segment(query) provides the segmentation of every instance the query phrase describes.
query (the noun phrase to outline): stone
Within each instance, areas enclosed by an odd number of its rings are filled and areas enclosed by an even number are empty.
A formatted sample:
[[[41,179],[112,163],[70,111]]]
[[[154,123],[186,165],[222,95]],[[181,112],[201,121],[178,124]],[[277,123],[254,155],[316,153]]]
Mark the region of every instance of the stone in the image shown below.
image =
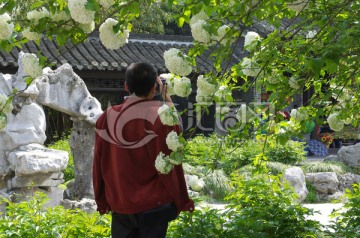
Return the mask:
[[[318,173],[310,173],[306,174],[306,180],[313,185],[319,195],[330,195],[334,194],[338,191],[339,181],[335,172],[320,172]]]
[[[360,175],[349,173],[345,173],[347,174],[339,175],[338,174],[339,186],[339,190],[341,191],[345,191],[345,189],[352,189],[352,185],[355,184],[360,183]]]
[[[340,160],[341,161],[347,165],[353,167],[360,167],[360,143],[357,143],[357,144],[349,146],[343,146],[339,149],[338,154],[338,156]]]
[[[16,176],[12,178],[9,182],[8,189],[18,188],[35,186],[40,187],[56,187],[62,183],[64,182],[63,177],[63,173],[48,173],[46,174],[41,174],[22,176]]]
[[[84,198],[79,201],[66,199],[62,200],[61,203],[62,206],[67,209],[79,209],[83,211],[88,213],[92,213],[96,211],[97,210],[97,206],[95,200],[86,198]]]
[[[47,207],[52,207],[57,206],[61,204],[63,190],[57,187],[27,187],[25,188],[19,188],[11,190],[11,192],[10,196],[12,201],[15,202],[19,202],[29,200],[27,199],[32,198],[35,193],[38,192],[46,194],[49,199],[44,205],[45,209]]]
[[[10,95],[12,91],[12,82],[15,77],[13,75],[7,74],[1,74],[0,72],[0,94]]]
[[[294,189],[298,196],[298,202],[301,202],[305,200],[308,194],[308,190],[306,186],[305,177],[305,176],[301,168],[297,167],[294,166],[294,167],[287,168],[284,173],[283,178],[287,180],[289,183]]]
[[[79,120],[86,120],[94,125],[97,119],[102,113],[101,105],[96,98],[92,97],[82,79],[76,74],[74,72],[72,68],[69,64],[64,64],[54,71],[46,70],[46,73],[42,76],[36,79],[36,85],[40,93],[36,99],[39,104],[48,106],[54,109],[67,114]]]
[[[34,144],[30,144],[32,145],[22,146],[17,150],[10,152],[8,157],[9,165],[10,169],[15,172],[16,176],[33,174],[42,173],[56,173],[60,172],[66,168],[68,161],[68,153],[64,151],[49,149],[40,145]]]

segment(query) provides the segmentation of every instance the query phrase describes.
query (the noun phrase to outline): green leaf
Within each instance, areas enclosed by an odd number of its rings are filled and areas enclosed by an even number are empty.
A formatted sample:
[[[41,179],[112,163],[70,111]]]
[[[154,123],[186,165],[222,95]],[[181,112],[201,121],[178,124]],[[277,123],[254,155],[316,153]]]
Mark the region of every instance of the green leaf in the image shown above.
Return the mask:
[[[33,10],[40,7],[44,5],[44,2],[42,1],[38,1],[34,3],[30,6],[30,10]]]
[[[320,58],[315,58],[311,60],[310,61],[310,69],[311,69],[313,73],[316,78],[319,78],[320,73],[322,68],[324,64],[324,61]]]
[[[86,9],[91,10],[96,12],[100,11],[100,7],[99,3],[95,0],[88,0],[85,6]]]
[[[26,77],[25,80],[26,85],[30,85],[33,81],[33,78],[31,77]]]
[[[56,39],[59,46],[61,46],[65,45],[66,42],[68,38],[66,34],[62,34],[60,33],[56,35]]]
[[[179,27],[182,27],[185,21],[185,18],[184,17],[180,17],[177,22]]]

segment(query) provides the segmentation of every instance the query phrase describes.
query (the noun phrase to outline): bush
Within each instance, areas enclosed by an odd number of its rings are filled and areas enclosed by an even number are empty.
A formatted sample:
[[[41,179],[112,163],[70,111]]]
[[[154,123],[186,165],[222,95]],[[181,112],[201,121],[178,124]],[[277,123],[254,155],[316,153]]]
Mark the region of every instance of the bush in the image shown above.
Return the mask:
[[[82,237],[80,238],[110,237],[110,215],[101,216],[97,213],[92,214],[88,214],[80,210],[69,210],[65,209],[61,206],[46,208],[43,207],[47,200],[45,194],[39,193],[35,193],[34,197],[27,201],[19,203],[14,203],[4,199],[7,204],[6,213],[0,216],[0,238],[15,237]]]
[[[274,143],[274,145],[268,147],[266,152],[265,153],[265,154],[268,158],[269,161],[280,162],[286,164],[298,164],[306,159],[307,152],[304,150],[305,146],[306,145],[302,142],[295,141],[289,140],[283,145],[278,143]]]
[[[360,183],[356,184],[353,184],[353,191],[346,189],[346,196],[348,200],[344,205],[346,211],[342,213],[339,211],[332,212],[332,216],[336,217],[336,221],[329,227],[334,231],[328,231],[328,233],[331,237],[352,238],[360,237]]]
[[[306,162],[302,164],[302,167],[304,171],[304,173],[308,173],[325,172],[334,172],[337,174],[344,174],[348,172],[352,172],[352,171],[348,166],[343,163],[339,161],[325,161],[319,162],[321,161],[318,161],[314,162]]]
[[[64,174],[64,178],[65,182],[72,180],[75,178],[75,174],[73,158],[69,142],[69,137],[62,139],[57,141],[52,144],[51,143],[48,147],[52,149],[60,150],[68,152],[69,158],[68,164],[66,168],[63,172]]]

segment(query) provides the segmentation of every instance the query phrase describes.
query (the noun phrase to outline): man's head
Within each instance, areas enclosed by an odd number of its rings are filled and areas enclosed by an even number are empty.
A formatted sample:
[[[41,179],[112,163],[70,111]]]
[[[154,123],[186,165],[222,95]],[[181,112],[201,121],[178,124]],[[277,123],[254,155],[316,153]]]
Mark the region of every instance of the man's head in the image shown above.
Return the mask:
[[[149,95],[155,89],[155,85],[157,78],[157,71],[155,67],[151,64],[147,63],[133,63],[128,67],[126,72],[125,79],[126,86],[128,90],[132,95],[133,92],[137,96],[141,97],[145,97]]]

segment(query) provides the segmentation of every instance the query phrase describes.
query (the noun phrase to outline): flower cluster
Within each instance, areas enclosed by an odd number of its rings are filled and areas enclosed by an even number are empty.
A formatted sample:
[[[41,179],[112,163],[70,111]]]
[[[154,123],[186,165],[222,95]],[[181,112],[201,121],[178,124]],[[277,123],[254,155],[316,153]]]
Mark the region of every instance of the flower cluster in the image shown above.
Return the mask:
[[[205,30],[204,25],[205,27],[206,21],[204,20],[198,20],[197,22],[191,25],[191,32],[194,39],[199,42],[206,44],[210,43],[211,39],[211,36],[209,32]]]
[[[205,12],[204,11],[200,11],[199,13],[193,16],[192,17],[190,20],[190,26],[201,20],[205,21],[209,19],[209,18]]]
[[[174,81],[174,91],[177,96],[182,97],[188,97],[191,93],[192,89],[191,86],[191,82],[189,78],[185,77],[180,77],[182,78],[175,78]]]
[[[35,54],[28,53],[24,53],[22,61],[23,65],[23,70],[25,74],[25,75],[29,76],[33,78],[36,78],[42,75],[42,68],[39,63],[39,60]]]
[[[214,39],[219,42],[223,45],[226,45],[230,39],[228,38],[231,36],[227,36],[227,32],[229,31],[230,27],[226,25],[224,25],[220,27],[217,31],[218,35],[213,37],[215,38]]]
[[[162,74],[158,76],[166,80],[166,89],[169,96],[175,95],[174,87],[174,83],[175,75],[170,73],[166,74]]]
[[[14,30],[14,24],[8,21],[11,21],[11,17],[7,13],[3,13],[5,14],[0,15],[0,40],[6,40],[10,38]]]
[[[333,113],[328,116],[327,121],[330,127],[333,131],[341,131],[344,127],[344,123],[345,125],[344,121],[338,118],[339,114],[340,113]]]
[[[305,110],[297,109],[292,109],[290,115],[290,117],[294,119],[295,121],[300,122],[309,118],[308,114]]]
[[[317,35],[317,31],[315,30],[311,30],[313,31],[309,31],[306,35],[306,39],[311,39],[315,37]]]
[[[84,32],[84,33],[88,34],[92,32],[95,28],[95,22],[93,21],[88,24],[79,24],[79,26]]]
[[[71,19],[70,15],[69,15],[64,11],[60,11],[62,12],[57,12],[53,14],[50,15],[50,17],[52,20],[57,22],[62,21],[67,21]]]
[[[208,77],[203,76],[205,75],[200,75],[197,80],[197,93],[196,100],[198,103],[203,102],[209,102],[212,100],[213,96],[217,89],[217,85],[210,81],[212,79]]]
[[[252,43],[260,40],[260,37],[258,33],[251,31],[249,31],[245,36],[244,48],[245,47],[250,46]]]
[[[307,8],[307,2],[309,1],[305,0],[297,0],[299,1],[290,2],[292,3],[287,3],[288,8],[292,9],[294,11],[298,12],[302,11],[302,10]]]
[[[155,163],[155,168],[162,174],[167,174],[173,169],[174,165],[169,160],[169,156],[165,156],[165,154],[161,152],[160,152],[156,158]]]
[[[172,48],[164,52],[164,59],[166,68],[172,73],[178,75],[185,76],[189,75],[192,71],[192,67],[190,63],[186,60],[186,56],[179,50],[175,48]]]
[[[165,104],[158,109],[158,113],[160,117],[161,122],[165,125],[171,126],[180,124],[179,123],[179,121],[178,114],[175,107],[170,107],[166,104]]]
[[[205,183],[203,179],[199,179],[199,177],[195,175],[187,175],[187,183],[190,188],[194,191],[200,191],[205,187]]]
[[[49,11],[45,8],[44,7],[40,10],[33,10],[27,13],[27,18],[31,21],[36,25],[38,24],[40,19],[48,17],[50,17],[50,15]]]
[[[261,68],[255,62],[250,59],[246,57],[244,59],[243,57],[243,62],[241,63],[242,69],[242,73],[243,71],[244,75],[255,77],[260,73]]]
[[[169,149],[173,151],[177,151],[178,149],[183,147],[183,144],[180,142],[178,134],[174,131],[172,131],[167,135],[166,139],[166,143]]]
[[[114,0],[99,0],[99,4],[104,8],[106,9],[111,7],[114,3]]]
[[[23,36],[28,39],[32,41],[39,41],[41,38],[41,34],[38,34],[40,33],[30,31],[30,29],[29,28],[25,28],[22,33]]]
[[[106,48],[114,50],[119,48],[128,42],[129,32],[127,29],[122,32],[115,33],[113,29],[114,26],[118,24],[118,21],[111,18],[109,18],[100,26],[99,31],[100,32],[99,36],[102,43]]]
[[[68,6],[70,13],[72,19],[77,22],[83,24],[88,24],[95,20],[95,11],[87,9],[86,8],[87,0],[68,0]]]

